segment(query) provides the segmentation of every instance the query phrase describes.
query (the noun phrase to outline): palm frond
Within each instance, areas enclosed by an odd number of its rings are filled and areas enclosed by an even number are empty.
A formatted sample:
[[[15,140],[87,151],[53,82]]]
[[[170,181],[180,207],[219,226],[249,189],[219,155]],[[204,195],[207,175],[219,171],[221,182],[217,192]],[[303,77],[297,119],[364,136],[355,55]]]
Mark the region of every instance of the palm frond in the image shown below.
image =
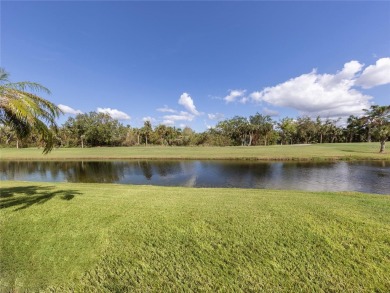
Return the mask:
[[[9,74],[2,68],[0,68],[0,81],[1,83],[8,82],[9,82],[8,80]]]
[[[25,81],[26,82],[21,82],[9,83],[3,84],[2,87],[7,88],[13,89],[25,92],[26,91],[40,92],[44,92],[47,94],[51,94],[50,90],[47,88],[43,86],[38,83]]]
[[[63,112],[56,105],[32,92],[43,92],[50,94],[49,89],[37,83],[31,82],[20,82],[12,83],[8,81],[8,75],[4,70],[0,68],[0,122],[12,128],[19,138],[23,138],[30,134],[32,129],[36,130],[40,137],[40,139],[44,144],[44,148],[43,152],[47,153],[51,151],[53,147],[55,134],[58,130],[56,120]]]

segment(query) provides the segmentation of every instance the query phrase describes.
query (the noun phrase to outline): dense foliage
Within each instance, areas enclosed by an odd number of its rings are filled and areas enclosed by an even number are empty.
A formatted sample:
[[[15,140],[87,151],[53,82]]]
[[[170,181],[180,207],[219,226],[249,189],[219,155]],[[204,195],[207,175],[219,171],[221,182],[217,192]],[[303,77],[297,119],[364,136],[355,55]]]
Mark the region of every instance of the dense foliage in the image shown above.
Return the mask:
[[[270,116],[257,113],[249,117],[238,116],[218,122],[215,127],[201,133],[197,133],[187,126],[183,129],[160,124],[154,127],[149,121],[144,122],[143,127],[137,128],[125,125],[112,118],[108,114],[92,112],[71,117],[59,128],[55,141],[56,147],[81,147],[114,146],[155,145],[168,146],[186,146],[190,145],[217,146],[243,146],[289,144],[327,143],[344,142],[364,142],[377,141],[381,143],[380,152],[384,151],[385,143],[390,135],[390,106],[371,106],[362,117],[350,116],[346,124],[342,124],[339,119],[323,119],[319,116],[315,119],[308,116],[302,116],[295,119],[286,117],[274,122]],[[2,145],[15,146],[18,139],[14,131],[4,124],[0,129]],[[35,146],[39,145],[38,133],[33,128],[30,135],[18,142],[24,146]]]

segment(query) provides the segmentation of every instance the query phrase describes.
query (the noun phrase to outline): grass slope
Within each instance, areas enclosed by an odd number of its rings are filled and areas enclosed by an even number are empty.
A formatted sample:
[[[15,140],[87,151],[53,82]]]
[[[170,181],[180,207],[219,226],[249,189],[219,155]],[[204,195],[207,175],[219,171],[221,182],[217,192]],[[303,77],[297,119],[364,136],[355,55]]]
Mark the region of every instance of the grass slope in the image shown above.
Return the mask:
[[[26,290],[48,292],[163,292],[176,291],[237,292],[295,292],[299,291],[314,292],[390,292],[390,197],[355,193],[315,193],[299,191],[246,190],[240,189],[195,189],[175,187],[133,186],[126,185],[14,182],[1,182],[0,251],[0,286],[2,292]]]
[[[34,148],[21,149],[9,148],[1,149],[1,158],[4,160],[59,160],[70,159],[74,160],[83,159],[159,159],[239,159],[266,160],[334,160],[338,159],[349,160],[390,160],[390,153],[383,154],[379,154],[379,143],[341,143],[339,144],[332,144],[269,146],[249,147],[163,147],[159,146],[137,147],[118,147],[112,148],[108,147],[90,148],[66,148],[54,149],[49,155],[43,155],[41,150]]]

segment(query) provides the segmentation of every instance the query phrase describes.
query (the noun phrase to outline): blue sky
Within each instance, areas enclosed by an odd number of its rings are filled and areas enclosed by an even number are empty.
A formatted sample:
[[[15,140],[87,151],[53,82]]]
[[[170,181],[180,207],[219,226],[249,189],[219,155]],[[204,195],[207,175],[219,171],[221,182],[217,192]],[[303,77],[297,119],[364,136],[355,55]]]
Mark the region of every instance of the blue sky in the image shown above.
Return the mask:
[[[76,112],[105,111],[125,124],[139,128],[147,118],[155,125],[162,123],[179,127],[189,126],[198,131],[202,131],[216,124],[219,119],[230,118],[236,115],[248,116],[256,113],[269,114],[276,120],[287,116],[308,115],[334,118],[360,114],[362,108],[375,104],[390,104],[390,2],[355,2],[351,1],[311,2],[306,1],[272,2],[129,2],[71,1],[67,2],[1,1],[1,66],[11,74],[11,81],[29,80],[41,83],[51,90],[52,94],[46,97],[68,112],[59,120],[60,124]]]

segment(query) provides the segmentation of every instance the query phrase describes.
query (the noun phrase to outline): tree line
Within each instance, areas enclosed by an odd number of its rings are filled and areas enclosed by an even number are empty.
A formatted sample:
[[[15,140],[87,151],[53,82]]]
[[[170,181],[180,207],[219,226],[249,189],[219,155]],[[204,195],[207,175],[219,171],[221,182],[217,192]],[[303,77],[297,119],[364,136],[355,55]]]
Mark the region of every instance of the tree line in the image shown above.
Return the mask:
[[[320,117],[314,119],[308,116],[301,116],[295,119],[287,117],[275,122],[270,116],[257,113],[249,117],[239,116],[219,121],[216,126],[205,131],[198,133],[188,127],[182,129],[161,124],[153,127],[150,121],[145,121],[143,127],[132,127],[121,123],[108,114],[92,112],[71,117],[61,126],[56,125],[56,119],[63,113],[57,106],[32,92],[42,91],[49,94],[49,90],[42,85],[32,82],[10,82],[8,78],[9,74],[0,68],[0,145],[5,146],[26,147],[33,146],[42,147],[44,153],[48,153],[54,147],[79,147],[116,146],[156,145],[169,146],[187,146],[192,145],[199,146],[253,146],[260,145],[350,142],[361,142],[380,141],[380,152],[384,152],[386,142],[390,136],[390,105],[384,106],[374,105],[364,111],[364,115],[360,117],[354,116],[349,117],[346,125],[340,125],[340,119],[324,119]]]
[[[323,119],[319,117],[314,119],[308,116],[301,116],[295,119],[287,117],[275,122],[269,115],[257,113],[248,117],[238,116],[220,121],[214,127],[202,132],[196,132],[189,127],[178,128],[161,124],[153,126],[150,121],[145,121],[143,126],[138,128],[125,125],[114,119],[109,114],[93,112],[78,115],[74,117],[69,117],[65,123],[57,128],[53,139],[55,147],[86,147],[109,146],[131,146],[150,145],[173,146],[257,146],[261,145],[325,143],[348,142],[361,142],[380,141],[384,149],[384,143],[390,136],[389,116],[390,106],[372,106],[362,117],[350,116],[344,125],[340,125],[340,119]],[[2,124],[0,128],[1,144],[5,146],[23,147],[38,146],[42,144],[36,129],[32,129],[27,137],[19,138],[16,132],[9,126]]]

